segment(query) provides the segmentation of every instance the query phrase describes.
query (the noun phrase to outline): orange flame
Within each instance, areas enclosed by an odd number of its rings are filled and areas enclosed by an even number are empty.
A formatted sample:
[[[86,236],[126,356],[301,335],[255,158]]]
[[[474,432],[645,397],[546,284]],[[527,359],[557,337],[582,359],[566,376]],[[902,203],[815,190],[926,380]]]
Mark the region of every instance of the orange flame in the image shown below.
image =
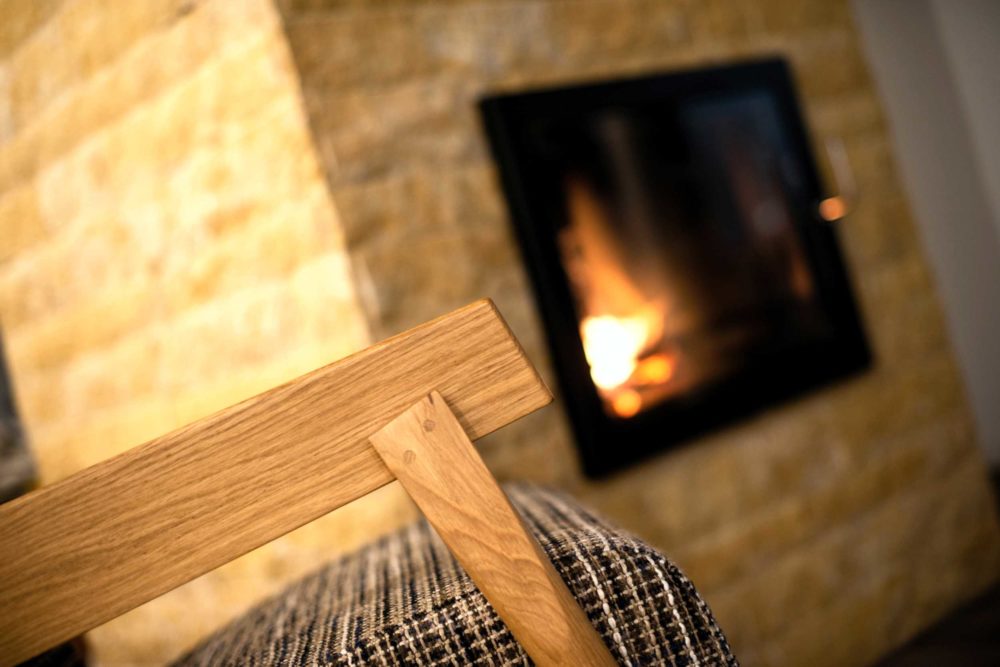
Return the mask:
[[[626,418],[632,417],[639,412],[642,406],[641,396],[635,390],[627,389],[615,397],[612,402],[612,407],[616,414],[621,417]]]
[[[651,356],[640,361],[634,373],[636,382],[643,384],[659,384],[667,382],[673,377],[676,364],[674,357],[662,353]]]
[[[619,318],[609,315],[585,317],[580,325],[585,354],[590,368],[591,376],[596,386],[605,390],[614,389],[627,381],[636,368],[639,354],[647,343],[649,331],[642,316]]]

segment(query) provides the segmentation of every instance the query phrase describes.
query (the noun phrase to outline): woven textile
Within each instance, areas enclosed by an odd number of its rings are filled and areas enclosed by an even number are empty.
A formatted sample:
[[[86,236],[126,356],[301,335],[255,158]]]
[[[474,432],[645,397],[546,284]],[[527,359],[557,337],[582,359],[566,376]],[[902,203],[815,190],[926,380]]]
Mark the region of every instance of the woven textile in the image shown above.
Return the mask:
[[[421,521],[332,563],[270,599],[213,636],[176,663],[177,667],[236,665],[527,665],[532,664],[495,612],[425,521]],[[737,665],[725,638],[691,582],[660,554],[636,538],[617,532],[561,495],[521,485],[508,487],[507,493],[618,661],[624,665]]]

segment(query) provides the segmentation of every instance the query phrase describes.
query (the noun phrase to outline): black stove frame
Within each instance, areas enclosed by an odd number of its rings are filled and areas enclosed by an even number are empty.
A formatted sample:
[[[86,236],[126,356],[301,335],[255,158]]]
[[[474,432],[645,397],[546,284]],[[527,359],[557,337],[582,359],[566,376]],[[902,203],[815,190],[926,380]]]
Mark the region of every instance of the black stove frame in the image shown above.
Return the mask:
[[[837,329],[834,342],[789,350],[779,359],[771,359],[725,380],[666,401],[627,420],[610,418],[605,412],[590,376],[579,332],[579,317],[556,243],[554,224],[542,214],[552,193],[541,163],[534,159],[528,129],[534,119],[571,114],[665,98],[680,98],[750,90],[765,91],[775,99],[791,150],[790,158],[797,164],[806,185],[801,211],[814,211],[824,195],[788,67],[780,58],[738,65],[484,98],[480,108],[544,325],[564,404],[570,419],[586,474],[598,478],[663,448],[697,436],[796,395],[869,367],[871,357],[839,246],[835,226],[812,215],[796,222],[825,313]]]

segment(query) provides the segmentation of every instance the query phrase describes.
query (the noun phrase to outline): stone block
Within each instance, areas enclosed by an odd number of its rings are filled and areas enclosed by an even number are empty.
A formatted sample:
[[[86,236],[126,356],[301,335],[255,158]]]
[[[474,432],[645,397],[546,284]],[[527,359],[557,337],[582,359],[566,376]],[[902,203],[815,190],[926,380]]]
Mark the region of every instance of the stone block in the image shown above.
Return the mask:
[[[69,277],[68,267],[60,261],[64,248],[53,247],[47,242],[36,247],[30,255],[16,258],[0,268],[0,314],[3,318],[5,330],[10,333],[29,322],[34,323],[67,301],[68,294],[58,292],[58,284],[67,284]]]
[[[0,265],[24,252],[31,246],[44,238],[46,231],[39,209],[38,194],[34,187],[25,185],[0,194],[0,234],[3,238],[3,242],[0,246]]]
[[[338,186],[392,176],[396,172],[443,164],[453,165],[484,156],[485,150],[478,133],[474,91],[447,76],[439,76],[401,84],[362,90],[357,92],[316,96],[308,104],[314,128],[326,137],[323,155],[330,177]]]
[[[355,283],[352,266],[346,254],[342,252],[329,252],[299,266],[291,278],[290,290],[297,307],[303,314],[303,327],[310,349],[316,360],[313,367],[329,363],[355,352],[373,342],[366,319],[356,300]]]
[[[924,292],[914,291],[896,301],[902,306],[897,309],[886,306],[882,309],[872,308],[869,318],[870,337],[875,353],[883,363],[896,359],[918,365],[925,364],[928,358],[948,348],[949,338],[935,292],[929,290]]]
[[[59,10],[65,0],[11,0],[4,5],[5,20],[0,25],[0,60],[5,60]]]
[[[9,331],[6,341],[15,374],[20,372],[27,373],[42,369],[51,369],[67,363],[83,351],[104,345],[139,326],[149,318],[156,308],[147,291],[151,286],[142,280],[128,283],[119,283],[112,288],[89,294],[77,303]]]
[[[886,129],[886,121],[878,98],[874,90],[865,86],[849,91],[839,98],[803,99],[806,114],[817,143],[819,138],[826,136],[842,137],[875,133],[884,133]],[[817,150],[822,150],[822,146],[817,146]]]
[[[287,276],[323,249],[322,236],[316,228],[315,201],[305,199],[236,207],[236,216],[239,221],[250,211],[249,219],[235,232],[208,239],[202,233],[194,236],[204,243],[202,248],[196,247],[169,254],[163,261],[159,307],[168,313],[178,313],[234,291],[253,287],[258,284]],[[220,222],[219,216],[211,216],[212,223]]]
[[[432,70],[432,60],[422,44],[422,37],[415,28],[416,15],[408,8],[370,9],[349,10],[330,15],[318,15],[302,21],[292,20],[287,25],[289,40],[298,70],[308,85],[327,89],[366,84],[382,84],[428,73]]]
[[[866,64],[862,56],[859,45],[853,31],[844,29],[798,34],[784,41],[784,50],[791,62],[797,85],[802,96],[808,100],[817,100],[840,97],[871,89],[872,85]]]
[[[829,411],[822,418],[822,427],[831,430],[854,457],[865,457],[867,452],[876,451],[879,442],[902,435],[915,425],[926,426],[964,404],[963,390],[952,359],[946,355],[939,353],[918,363],[914,361],[910,367],[877,370],[857,380],[850,391],[831,392],[827,398]]]
[[[533,77],[542,76],[540,83],[552,83],[555,79],[574,80],[610,77],[617,73],[621,75],[637,74],[658,65],[670,67],[688,45],[694,18],[677,2],[634,2],[626,11],[620,3],[598,0],[578,3],[549,3],[548,30],[551,34],[551,52],[545,60],[524,63],[514,70],[521,86],[532,83]]]
[[[864,133],[855,135],[848,135],[845,139],[847,154],[857,182],[865,184],[865,192],[875,196],[885,190],[892,190],[899,187],[899,180],[889,138],[886,133]]]
[[[10,55],[11,71],[10,90],[13,121],[16,128],[23,128],[35,117],[60,93],[78,83],[80,79],[81,55],[78,48],[84,40],[74,39],[74,35],[88,31],[93,27],[93,23],[85,18],[87,2],[66,3],[56,12]]]
[[[838,465],[824,465],[813,483],[774,498],[770,504],[743,513],[737,518],[722,522],[702,538],[674,547],[673,554],[697,582],[711,591],[749,581],[772,562],[791,557],[806,543],[850,525],[873,508],[928,484],[953,470],[958,459],[972,456],[974,450],[954,438],[969,438],[969,432],[960,430],[956,432],[915,425],[885,448],[872,452],[863,460],[841,459]],[[695,490],[682,495],[687,499],[677,510],[683,512],[703,501]],[[942,451],[953,452],[963,452],[959,457],[942,456]],[[966,415],[959,413],[951,419],[964,421]],[[881,562],[873,556],[871,562]]]
[[[760,29],[760,20],[756,8],[756,3],[743,3],[730,0],[710,0],[703,2],[686,2],[686,13],[689,18],[691,41],[696,44],[707,44],[730,45],[745,42]]]
[[[11,183],[33,176],[38,169],[64,154],[94,132],[120,118],[142,102],[168,89],[220,54],[218,44],[226,44],[229,54],[236,48],[228,45],[254,44],[269,35],[272,40],[277,38],[277,16],[266,0],[247,0],[239,3],[208,2],[176,22],[168,29],[151,33],[118,58],[90,77],[60,93],[42,112],[30,114],[33,121],[18,130],[13,140],[0,147],[0,190],[9,187]],[[27,92],[14,96],[33,98],[45,95],[26,83]],[[36,56],[45,59],[45,51]]]
[[[370,271],[391,272],[391,277],[377,285],[382,325],[385,329],[375,334],[381,336],[399,332],[465,304],[469,301],[467,285],[474,279],[475,266],[464,250],[468,241],[458,229],[436,233],[412,234],[407,236],[407,249],[401,253],[391,238],[370,245],[358,253]],[[447,271],[442,271],[436,261],[443,257],[449,258]]]
[[[893,647],[914,633],[913,606],[921,582],[908,575],[914,561],[929,564],[955,558],[957,550],[950,533],[956,529],[965,534],[971,527],[991,522],[980,513],[992,511],[990,503],[969,493],[956,494],[963,499],[947,503],[967,514],[964,518],[938,521],[939,509],[929,498],[938,496],[943,487],[954,488],[970,473],[968,460],[936,477],[927,477],[901,494],[894,494],[852,522],[840,523],[818,538],[776,559],[759,564],[755,576],[740,579],[732,587],[706,594],[739,654],[741,644],[747,645],[747,654],[757,664],[798,664],[805,659],[822,664],[853,664],[853,654],[861,651],[873,659],[883,652],[886,642]],[[839,646],[834,654],[827,656],[825,640],[815,640],[820,626],[838,629],[836,641],[851,644],[845,652]],[[986,559],[970,569],[989,568],[997,553],[988,540],[976,542],[974,559]],[[847,617],[849,608],[857,610],[864,622],[860,626]]]
[[[428,61],[436,71],[446,71],[462,76],[476,74],[488,80],[518,67],[522,63],[536,64],[550,60],[556,49],[547,31],[550,7],[544,3],[528,2],[505,3],[485,2],[474,2],[457,5],[429,5],[415,13],[417,30],[421,38],[420,46],[429,56]]]
[[[896,495],[857,523],[839,530],[840,545],[827,544],[821,553],[816,554],[815,567],[834,571],[839,581],[835,598],[829,606],[812,607],[796,617],[770,641],[763,664],[811,664],[828,665],[855,664],[856,655],[870,663],[887,649],[899,645],[943,611],[944,600],[956,598],[958,588],[954,576],[957,571],[988,580],[996,567],[996,533],[983,542],[977,536],[971,562],[959,555],[966,550],[969,538],[980,534],[977,525],[991,525],[992,504],[977,495],[982,485],[966,483],[972,470],[978,467],[974,460],[966,459],[947,474],[910,487],[906,493]],[[957,519],[952,510],[965,514],[972,522]],[[974,589],[983,586],[982,581],[962,583]],[[954,570],[944,563],[965,562]]]
[[[11,140],[15,132],[10,98],[9,83],[9,67],[5,61],[0,60],[0,146]]]
[[[765,0],[754,4],[755,19],[760,22],[754,25],[755,29],[773,33],[794,34],[824,33],[835,30],[854,30],[850,4],[846,2],[798,2],[794,0]],[[732,6],[743,3],[732,2]]]
[[[886,188],[874,199],[866,192],[859,195],[856,207],[845,219],[837,223],[839,237],[852,265],[876,267],[903,260],[907,257],[921,253],[920,242],[913,224],[908,205],[902,192],[895,189]]]
[[[101,414],[139,398],[155,394],[159,387],[155,361],[160,355],[160,342],[154,327],[144,327],[103,348],[91,349],[60,369],[48,382],[59,388],[59,392],[50,392],[47,402],[58,403],[58,418],[66,423],[87,421],[93,414]],[[36,415],[33,421],[43,423]]]

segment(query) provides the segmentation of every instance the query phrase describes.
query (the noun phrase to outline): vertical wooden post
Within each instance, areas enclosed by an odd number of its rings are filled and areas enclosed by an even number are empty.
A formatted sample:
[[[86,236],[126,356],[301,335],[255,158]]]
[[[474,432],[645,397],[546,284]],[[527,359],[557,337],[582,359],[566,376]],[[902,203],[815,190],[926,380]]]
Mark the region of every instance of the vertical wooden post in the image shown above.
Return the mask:
[[[433,391],[369,438],[390,471],[395,475],[530,657],[539,665],[605,666],[616,664],[601,639],[481,459],[463,428],[440,394]]]

